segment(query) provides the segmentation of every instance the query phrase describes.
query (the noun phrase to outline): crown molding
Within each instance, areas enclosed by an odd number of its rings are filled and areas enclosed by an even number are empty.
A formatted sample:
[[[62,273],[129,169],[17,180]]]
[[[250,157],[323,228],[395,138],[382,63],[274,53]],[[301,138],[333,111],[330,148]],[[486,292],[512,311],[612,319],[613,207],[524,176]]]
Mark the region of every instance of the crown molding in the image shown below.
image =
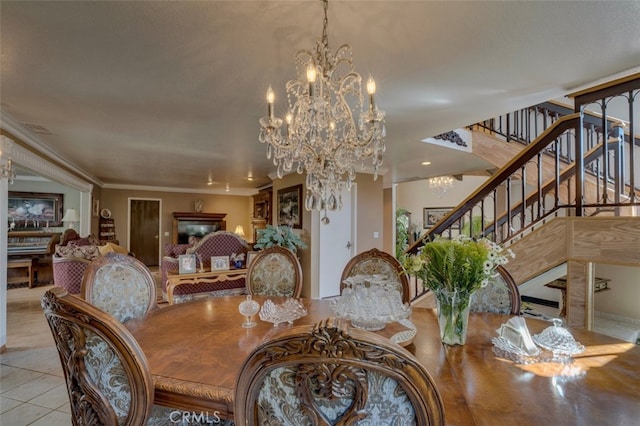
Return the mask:
[[[93,186],[91,183],[82,180],[58,166],[33,152],[18,144],[12,139],[2,134],[0,138],[2,148],[3,156],[7,155],[7,158],[11,158],[13,162],[23,168],[59,183],[82,192],[92,192]]]
[[[21,124],[11,116],[0,110],[0,120],[2,129],[11,135],[4,135],[14,141],[14,146],[25,145],[30,148],[45,161],[54,166],[62,170],[66,169],[72,172],[64,172],[70,175],[74,174],[88,182],[101,187],[104,183],[79,167],[69,160],[52,149],[33,132]],[[12,158],[21,165],[24,165],[19,162],[17,156]],[[39,169],[31,171],[40,173]],[[82,181],[76,178],[80,182]]]
[[[111,189],[135,191],[166,192],[201,194],[217,195],[238,196],[252,196],[258,194],[259,190],[258,188],[250,189],[231,189],[227,191],[224,189],[202,189],[188,188],[166,187],[136,185],[114,184],[106,183],[102,185],[102,189]]]

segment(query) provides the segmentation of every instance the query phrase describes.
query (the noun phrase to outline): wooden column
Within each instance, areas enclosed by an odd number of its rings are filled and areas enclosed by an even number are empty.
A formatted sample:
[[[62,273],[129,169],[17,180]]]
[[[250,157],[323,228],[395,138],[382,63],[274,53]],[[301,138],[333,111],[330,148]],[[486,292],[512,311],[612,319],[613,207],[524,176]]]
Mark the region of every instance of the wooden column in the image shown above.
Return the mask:
[[[567,263],[567,295],[566,320],[568,325],[572,327],[583,327],[592,330],[594,313],[593,299],[594,289],[594,263],[581,261],[569,260]]]

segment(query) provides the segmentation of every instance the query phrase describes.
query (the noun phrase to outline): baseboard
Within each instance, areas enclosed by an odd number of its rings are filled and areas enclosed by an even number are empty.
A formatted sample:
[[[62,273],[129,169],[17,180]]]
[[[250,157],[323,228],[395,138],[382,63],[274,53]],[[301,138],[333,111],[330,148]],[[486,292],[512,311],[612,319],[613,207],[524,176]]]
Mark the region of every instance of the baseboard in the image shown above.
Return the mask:
[[[529,296],[523,296],[525,295],[521,296],[521,301],[523,302],[535,304],[545,306],[556,308],[559,308],[559,303],[554,301],[547,300]]]

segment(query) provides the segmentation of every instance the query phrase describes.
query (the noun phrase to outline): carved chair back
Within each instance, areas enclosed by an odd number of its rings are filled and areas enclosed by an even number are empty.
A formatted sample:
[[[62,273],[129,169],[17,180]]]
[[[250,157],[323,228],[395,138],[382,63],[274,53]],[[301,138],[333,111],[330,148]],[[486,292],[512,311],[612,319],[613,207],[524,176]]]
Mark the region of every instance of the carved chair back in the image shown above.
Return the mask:
[[[399,290],[401,293],[403,303],[410,303],[409,284],[408,277],[401,263],[391,255],[383,251],[373,248],[373,249],[363,252],[353,257],[347,264],[343,270],[341,278],[340,288],[341,292],[345,287],[345,279],[358,275],[381,275],[391,280],[396,280],[400,286]]]
[[[109,252],[98,258],[91,263],[84,274],[81,293],[83,298],[93,305],[110,314],[123,323],[131,319],[140,317],[156,307],[156,287],[154,278],[148,268],[140,261],[134,257],[113,252]]]
[[[72,419],[74,425],[104,424],[109,425],[140,425],[146,423],[153,407],[153,381],[143,353],[135,340],[124,326],[113,318],[78,297],[71,295],[64,288],[54,287],[43,295],[41,302],[45,316],[51,329],[62,364],[71,405]]]
[[[518,287],[509,272],[500,264],[495,271],[499,274],[489,281],[488,285],[476,291],[473,295],[470,304],[470,311],[475,312],[488,312],[500,314],[519,315],[521,306],[520,295]]]
[[[256,348],[248,357],[241,370],[235,392],[235,410],[236,424],[245,425],[263,424],[366,425],[399,424],[444,425],[444,409],[440,395],[432,378],[420,363],[405,349],[371,332],[347,327],[347,323],[330,317],[314,326],[301,326],[290,328]]]
[[[302,269],[299,261],[295,254],[290,250],[283,247],[276,246],[261,250],[255,256],[248,267],[247,273],[246,284],[248,294],[271,296],[278,296],[299,297],[302,287]]]

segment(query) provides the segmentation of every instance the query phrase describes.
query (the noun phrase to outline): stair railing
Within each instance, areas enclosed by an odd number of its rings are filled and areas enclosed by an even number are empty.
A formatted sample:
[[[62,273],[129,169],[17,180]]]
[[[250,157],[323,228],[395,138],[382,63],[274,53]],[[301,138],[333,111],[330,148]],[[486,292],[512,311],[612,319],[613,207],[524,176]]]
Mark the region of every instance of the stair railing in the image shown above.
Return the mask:
[[[635,183],[640,181],[637,170],[638,140],[635,136],[634,104],[640,97],[640,74],[604,86],[575,94],[575,112],[566,115],[545,106],[537,106],[502,119],[487,120],[478,126],[508,140],[522,142],[528,146],[418,239],[405,253],[416,253],[424,243],[439,237],[450,237],[463,233],[475,238],[486,237],[498,243],[506,245],[553,217],[573,215],[580,216],[597,214],[605,210],[618,216],[624,208],[640,206],[640,199]],[[629,114],[628,121],[607,116],[607,107],[615,99],[627,99]],[[413,279],[415,299],[425,293],[418,280]],[[601,114],[587,113],[587,106],[601,106]],[[540,131],[537,125],[551,124]]]

